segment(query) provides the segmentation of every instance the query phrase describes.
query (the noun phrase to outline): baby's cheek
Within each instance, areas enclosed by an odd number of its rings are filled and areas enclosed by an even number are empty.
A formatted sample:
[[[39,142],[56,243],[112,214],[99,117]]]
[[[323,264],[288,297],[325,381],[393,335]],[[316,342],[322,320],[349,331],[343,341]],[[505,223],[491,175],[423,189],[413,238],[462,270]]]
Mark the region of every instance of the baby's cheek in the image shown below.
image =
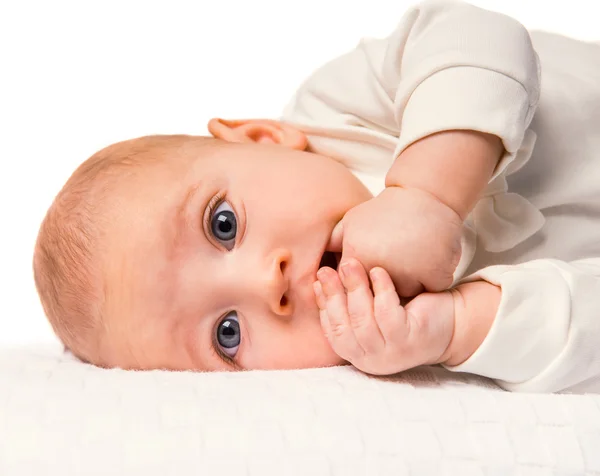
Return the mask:
[[[291,335],[293,341],[289,343],[289,349],[290,358],[294,364],[293,368],[309,368],[324,367],[343,364],[344,360],[339,357],[333,350],[325,335],[319,320],[313,320],[310,326],[306,326],[302,331]]]
[[[306,319],[302,326],[288,325],[284,326],[276,325],[265,327],[259,335],[251,335],[252,343],[244,354],[243,358],[240,362],[244,368],[251,369],[278,370],[313,368],[340,365],[345,362],[333,350],[326,339],[318,321],[309,323],[313,319]]]

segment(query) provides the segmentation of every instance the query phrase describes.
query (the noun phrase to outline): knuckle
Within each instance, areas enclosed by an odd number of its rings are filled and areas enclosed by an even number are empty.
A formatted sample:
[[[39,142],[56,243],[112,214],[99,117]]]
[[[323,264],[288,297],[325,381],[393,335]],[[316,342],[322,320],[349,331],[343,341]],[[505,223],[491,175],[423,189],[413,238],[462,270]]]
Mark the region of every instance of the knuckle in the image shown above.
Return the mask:
[[[363,336],[368,335],[372,325],[370,320],[365,317],[366,316],[360,316],[350,320],[350,324],[352,327],[352,329],[357,336]]]
[[[437,278],[431,280],[428,284],[427,287],[427,291],[434,293],[441,292],[445,290],[449,285],[445,279],[439,279],[439,277],[435,277]]]
[[[355,208],[349,210],[344,216],[344,233],[354,230],[356,221],[360,218],[359,211],[356,206]]]
[[[357,299],[363,299],[363,295],[365,287],[365,284],[360,275],[357,278],[356,274],[352,274],[352,275],[346,278],[345,285],[348,295],[353,294],[351,295]]]
[[[397,307],[393,306],[386,302],[378,305],[376,311],[376,316],[378,320],[385,321],[393,321],[396,317],[397,311]]]
[[[346,331],[346,325],[342,323],[331,323],[330,326],[330,335],[334,338],[338,338],[344,335]]]
[[[435,262],[424,274],[423,278],[427,288],[429,290],[437,289],[442,290],[446,289],[454,280],[453,276],[456,266],[453,262],[446,257],[446,259]]]
[[[399,303],[399,298],[398,293],[395,285],[391,279],[381,280],[379,284],[379,288],[377,294],[374,298],[380,306],[385,304],[397,306]]]
[[[349,311],[348,314],[349,319],[351,324],[354,329],[359,329],[365,327],[366,321],[367,323],[366,317],[363,313],[354,311]]]
[[[454,279],[453,275],[453,271],[446,269],[439,269],[431,272],[428,277],[427,281],[428,283],[427,287],[433,292],[437,292],[442,291],[448,288],[452,283]]]

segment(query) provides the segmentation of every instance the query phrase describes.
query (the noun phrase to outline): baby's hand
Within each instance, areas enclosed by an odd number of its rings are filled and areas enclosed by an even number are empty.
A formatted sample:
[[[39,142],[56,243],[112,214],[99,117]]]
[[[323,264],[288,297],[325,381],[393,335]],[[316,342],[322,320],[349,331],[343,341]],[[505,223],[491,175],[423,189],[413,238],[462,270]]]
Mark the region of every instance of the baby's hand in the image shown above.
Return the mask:
[[[330,344],[335,352],[363,372],[375,375],[390,375],[413,367],[439,362],[449,346],[454,330],[454,305],[452,296],[449,292],[420,295],[403,308],[389,275],[383,268],[375,268],[370,270],[373,292],[371,290],[366,270],[355,258],[341,263],[338,274],[331,268],[320,268],[314,288],[320,312],[321,324]]]
[[[445,290],[452,284],[453,274],[460,259],[461,247],[462,220],[456,212],[430,194],[417,189],[405,189],[397,187],[388,187],[380,195],[349,210],[335,229],[328,247],[330,251],[342,252],[342,260],[352,257],[357,259],[368,269],[383,267],[388,271],[399,295],[403,297],[415,296],[425,290],[434,292]]]

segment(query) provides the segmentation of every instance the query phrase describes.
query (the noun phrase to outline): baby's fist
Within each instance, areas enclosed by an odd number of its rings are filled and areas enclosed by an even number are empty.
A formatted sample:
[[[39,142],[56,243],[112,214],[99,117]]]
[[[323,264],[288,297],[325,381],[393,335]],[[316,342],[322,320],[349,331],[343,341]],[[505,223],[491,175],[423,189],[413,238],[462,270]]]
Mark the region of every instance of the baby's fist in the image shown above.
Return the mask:
[[[405,297],[415,296],[425,290],[433,292],[445,290],[452,285],[453,274],[460,259],[461,251],[462,220],[456,212],[430,194],[417,189],[405,189],[397,187],[389,187],[376,197],[353,208],[347,212],[342,221],[334,230],[329,247],[333,251],[343,251],[342,260],[352,257],[357,259],[368,269],[379,267],[385,268],[391,277],[400,296]]]

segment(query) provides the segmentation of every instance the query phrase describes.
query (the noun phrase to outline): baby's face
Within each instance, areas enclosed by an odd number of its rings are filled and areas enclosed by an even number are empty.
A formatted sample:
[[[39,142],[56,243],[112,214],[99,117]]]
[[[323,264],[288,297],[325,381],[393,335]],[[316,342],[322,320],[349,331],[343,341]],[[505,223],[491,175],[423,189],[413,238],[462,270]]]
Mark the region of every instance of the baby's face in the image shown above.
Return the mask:
[[[172,160],[173,166],[162,166],[146,174],[123,193],[117,217],[111,225],[108,250],[107,285],[107,335],[104,339],[110,365],[143,369],[157,368],[191,370],[308,368],[344,363],[331,349],[321,328],[313,288],[317,270],[334,226],[349,209],[372,197],[366,188],[343,166],[327,157],[274,145],[250,144],[224,144],[196,158],[194,148],[185,152],[191,160]]]

